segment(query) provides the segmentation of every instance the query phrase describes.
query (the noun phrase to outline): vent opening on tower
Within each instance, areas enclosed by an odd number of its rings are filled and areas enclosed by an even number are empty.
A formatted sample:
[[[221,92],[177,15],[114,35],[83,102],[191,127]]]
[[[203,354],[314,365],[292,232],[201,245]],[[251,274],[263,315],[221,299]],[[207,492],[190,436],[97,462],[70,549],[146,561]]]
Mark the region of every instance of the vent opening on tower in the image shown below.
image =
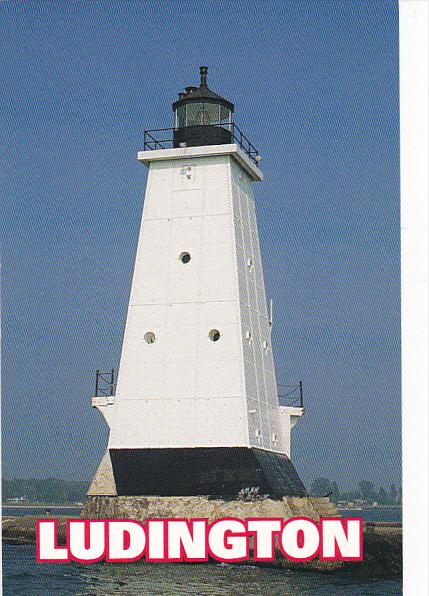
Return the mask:
[[[221,335],[219,330],[215,329],[212,329],[209,333],[209,337],[211,341],[215,342],[219,340]]]
[[[150,331],[148,332],[146,332],[144,336],[144,339],[147,344],[152,344],[155,342],[156,338],[154,332]]]
[[[186,252],[182,252],[179,256],[179,260],[184,264],[190,263],[191,257],[190,253]]]

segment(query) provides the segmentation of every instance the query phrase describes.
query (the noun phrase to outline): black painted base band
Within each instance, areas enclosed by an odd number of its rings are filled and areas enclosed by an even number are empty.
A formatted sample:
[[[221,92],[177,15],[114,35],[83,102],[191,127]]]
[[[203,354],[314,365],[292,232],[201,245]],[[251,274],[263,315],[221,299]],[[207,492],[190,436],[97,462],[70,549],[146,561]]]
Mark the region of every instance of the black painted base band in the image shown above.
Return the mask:
[[[286,496],[304,496],[306,492],[305,488],[288,456],[253,448],[231,447],[216,448],[138,449],[110,449],[113,471],[118,495],[131,496],[191,496],[196,495],[237,496],[242,488],[259,487],[259,493],[277,497]]]

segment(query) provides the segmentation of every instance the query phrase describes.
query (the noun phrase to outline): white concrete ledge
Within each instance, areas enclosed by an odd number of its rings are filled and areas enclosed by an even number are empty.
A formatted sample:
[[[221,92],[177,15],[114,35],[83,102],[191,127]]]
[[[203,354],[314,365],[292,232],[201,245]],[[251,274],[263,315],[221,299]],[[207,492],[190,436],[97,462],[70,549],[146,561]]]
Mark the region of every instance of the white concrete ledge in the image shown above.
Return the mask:
[[[110,405],[113,405],[115,401],[115,397],[113,396],[98,396],[92,398],[92,406],[95,407],[102,407]]]
[[[287,412],[290,416],[294,416],[301,417],[304,413],[304,409],[303,407],[289,406],[279,406],[280,411],[283,412],[281,411]]]
[[[141,151],[138,152],[138,160],[147,165],[152,161],[186,159],[192,157],[202,157],[224,155],[230,155],[244,168],[254,181],[263,181],[263,174],[259,167],[257,167],[239,147],[238,144],[223,144],[217,145],[164,149]]]

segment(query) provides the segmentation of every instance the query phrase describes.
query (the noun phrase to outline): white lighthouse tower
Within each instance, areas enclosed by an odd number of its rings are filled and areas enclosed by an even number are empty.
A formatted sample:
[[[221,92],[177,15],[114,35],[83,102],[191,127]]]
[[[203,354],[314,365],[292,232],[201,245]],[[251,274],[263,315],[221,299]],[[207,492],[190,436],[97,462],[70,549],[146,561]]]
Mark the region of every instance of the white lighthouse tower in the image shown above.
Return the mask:
[[[234,105],[207,88],[207,67],[200,67],[200,87],[187,87],[174,104],[174,129],[145,132],[145,151],[139,152],[138,159],[149,168],[148,179],[116,390],[93,398],[92,403],[104,416],[110,431],[107,450],[88,493],[94,495],[236,495],[242,488],[258,486],[261,492],[277,496],[305,494],[305,489],[290,460],[290,434],[292,426],[303,412],[302,403],[297,407],[279,406],[271,340],[271,322],[267,307],[252,185],[263,179],[257,151],[233,123]]]

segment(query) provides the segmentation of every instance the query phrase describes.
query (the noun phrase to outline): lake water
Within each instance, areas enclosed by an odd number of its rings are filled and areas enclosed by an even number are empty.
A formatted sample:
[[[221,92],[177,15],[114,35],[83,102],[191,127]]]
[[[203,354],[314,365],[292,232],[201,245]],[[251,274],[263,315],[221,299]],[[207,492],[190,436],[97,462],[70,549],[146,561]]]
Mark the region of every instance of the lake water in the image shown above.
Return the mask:
[[[129,596],[173,596],[177,595],[208,596],[255,596],[259,595],[270,596],[385,596],[402,594],[402,584],[399,579],[383,580],[357,580],[345,574],[333,574],[308,573],[250,566],[237,566],[222,564],[150,564],[146,563],[81,565],[76,563],[64,564],[37,564],[35,560],[35,547],[31,545],[20,546],[3,544],[3,588],[5,596],[65,596],[70,594],[78,596],[108,596],[117,594]],[[401,521],[401,509],[381,509],[351,512],[343,511],[344,516],[360,516],[369,521]],[[51,514],[78,516],[80,510],[61,510],[53,509]],[[40,513],[44,515],[44,510],[17,508],[20,515]],[[16,515],[12,507],[4,507],[3,515]]]
[[[259,595],[274,596],[382,596],[403,594],[400,580],[365,581],[355,582],[348,576],[284,571],[275,569],[219,564],[150,564],[146,563],[81,565],[76,563],[66,564],[36,564],[35,559],[35,546],[15,546],[5,544],[3,548],[3,578],[4,596],[104,596],[119,594],[129,596],[193,595],[216,596],[255,596]]]
[[[402,509],[399,507],[378,507],[359,510],[354,509],[340,510],[343,517],[361,517],[366,521],[389,521],[400,522],[402,519]],[[7,505],[2,507],[3,516],[39,515],[44,518],[46,510],[50,507],[41,507],[11,506]],[[81,507],[66,507],[56,506],[51,508],[51,516],[60,515],[65,515],[71,517],[80,517]]]
[[[2,514],[4,517],[13,516],[40,515],[40,517],[45,517],[45,511],[49,508],[51,517],[55,518],[55,516],[67,516],[71,518],[80,517],[81,507],[65,507],[57,506],[53,507],[45,506],[42,507],[12,506],[7,505],[2,507]]]
[[[354,509],[340,510],[342,517],[361,517],[365,521],[370,522],[374,521],[385,522],[402,522],[402,507],[376,507],[374,508],[370,508],[359,510]]]

